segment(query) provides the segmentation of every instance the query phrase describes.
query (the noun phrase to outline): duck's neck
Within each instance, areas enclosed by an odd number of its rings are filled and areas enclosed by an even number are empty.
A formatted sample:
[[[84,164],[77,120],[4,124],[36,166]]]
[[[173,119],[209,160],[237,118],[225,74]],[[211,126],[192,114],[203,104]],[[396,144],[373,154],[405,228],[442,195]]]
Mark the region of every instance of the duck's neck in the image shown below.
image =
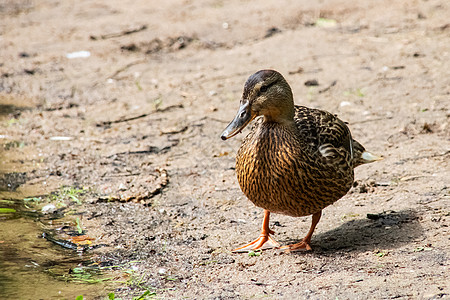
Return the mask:
[[[264,115],[263,118],[263,122],[268,123],[278,123],[278,124],[287,126],[296,124],[295,123],[293,117],[293,116],[290,118],[285,118],[275,117],[275,118],[272,116]]]
[[[294,123],[294,117],[295,113],[294,104],[292,100],[288,101],[287,100],[283,102],[283,105],[278,107],[274,109],[273,108],[263,113],[264,118],[264,122],[271,122],[283,124],[287,124]]]

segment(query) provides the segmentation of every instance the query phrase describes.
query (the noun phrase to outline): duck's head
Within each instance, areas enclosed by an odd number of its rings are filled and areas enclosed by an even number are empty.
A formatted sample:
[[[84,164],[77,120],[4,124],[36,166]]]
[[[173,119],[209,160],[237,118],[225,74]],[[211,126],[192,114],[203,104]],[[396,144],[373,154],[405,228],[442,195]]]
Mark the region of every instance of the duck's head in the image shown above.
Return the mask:
[[[255,118],[259,116],[264,116],[264,121],[281,123],[286,122],[293,122],[294,112],[294,105],[292,91],[289,85],[284,78],[279,72],[272,70],[260,70],[248,78],[245,84],[243,94],[240,103],[239,109],[235,117],[222,133],[220,137],[224,140],[232,137],[238,133],[250,123]]]

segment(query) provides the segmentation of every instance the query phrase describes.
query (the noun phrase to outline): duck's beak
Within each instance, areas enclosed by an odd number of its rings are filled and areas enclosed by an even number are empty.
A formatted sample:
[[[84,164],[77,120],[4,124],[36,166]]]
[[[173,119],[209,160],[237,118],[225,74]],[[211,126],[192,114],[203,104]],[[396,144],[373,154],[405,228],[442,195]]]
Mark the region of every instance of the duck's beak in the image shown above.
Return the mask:
[[[242,101],[238,111],[235,117],[231,122],[225,129],[221,135],[222,140],[225,140],[230,138],[236,135],[237,134],[249,124],[256,115],[252,115],[252,112],[250,108],[249,101],[245,100],[243,101]]]

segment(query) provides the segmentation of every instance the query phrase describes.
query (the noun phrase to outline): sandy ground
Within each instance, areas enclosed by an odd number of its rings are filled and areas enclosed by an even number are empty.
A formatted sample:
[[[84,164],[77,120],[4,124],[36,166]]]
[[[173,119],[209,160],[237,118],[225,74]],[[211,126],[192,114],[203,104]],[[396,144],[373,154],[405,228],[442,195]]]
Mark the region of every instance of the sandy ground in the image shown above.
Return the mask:
[[[1,161],[2,181],[11,184],[8,188],[38,195],[48,193],[64,185],[90,189],[82,207],[83,225],[97,243],[108,245],[93,251],[98,260],[120,264],[132,261],[139,284],[119,287],[115,294],[128,299],[146,289],[156,288],[157,297],[170,299],[293,298],[330,299],[448,298],[450,294],[449,276],[450,234],[449,230],[450,126],[450,4],[444,0],[410,1],[222,1],[218,0],[184,1],[166,0],[156,5],[148,1],[59,1],[5,0],[0,3],[0,108],[7,121],[1,124]],[[249,75],[262,68],[272,68],[281,72],[291,84],[297,104],[329,110],[348,122],[354,137],[368,149],[385,157],[382,161],[356,169],[357,184],[348,195],[325,210],[312,241],[313,251],[288,254],[267,251],[258,256],[232,254],[229,250],[258,237],[263,211],[253,206],[240,192],[234,171],[234,156],[245,133],[223,143],[218,136],[235,114],[244,82]],[[310,217],[300,218],[273,215],[271,225],[276,232],[275,238],[283,244],[300,240],[310,226]],[[66,54],[89,50],[90,57],[69,59]],[[304,85],[309,80],[318,80],[318,86]],[[57,137],[71,137],[68,142]]]

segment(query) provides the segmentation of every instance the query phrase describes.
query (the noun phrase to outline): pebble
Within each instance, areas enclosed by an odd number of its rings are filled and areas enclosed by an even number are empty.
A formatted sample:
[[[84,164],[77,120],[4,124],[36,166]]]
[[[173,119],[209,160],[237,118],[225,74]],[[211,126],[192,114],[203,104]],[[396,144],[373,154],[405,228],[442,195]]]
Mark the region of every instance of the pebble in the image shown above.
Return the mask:
[[[168,271],[164,268],[160,268],[158,271],[159,274],[164,274]]]
[[[78,52],[67,53],[66,56],[68,59],[81,58],[86,58],[90,56],[92,54],[88,51],[76,51]]]
[[[42,213],[46,214],[50,214],[56,211],[56,206],[53,204],[48,204],[41,208]]]

